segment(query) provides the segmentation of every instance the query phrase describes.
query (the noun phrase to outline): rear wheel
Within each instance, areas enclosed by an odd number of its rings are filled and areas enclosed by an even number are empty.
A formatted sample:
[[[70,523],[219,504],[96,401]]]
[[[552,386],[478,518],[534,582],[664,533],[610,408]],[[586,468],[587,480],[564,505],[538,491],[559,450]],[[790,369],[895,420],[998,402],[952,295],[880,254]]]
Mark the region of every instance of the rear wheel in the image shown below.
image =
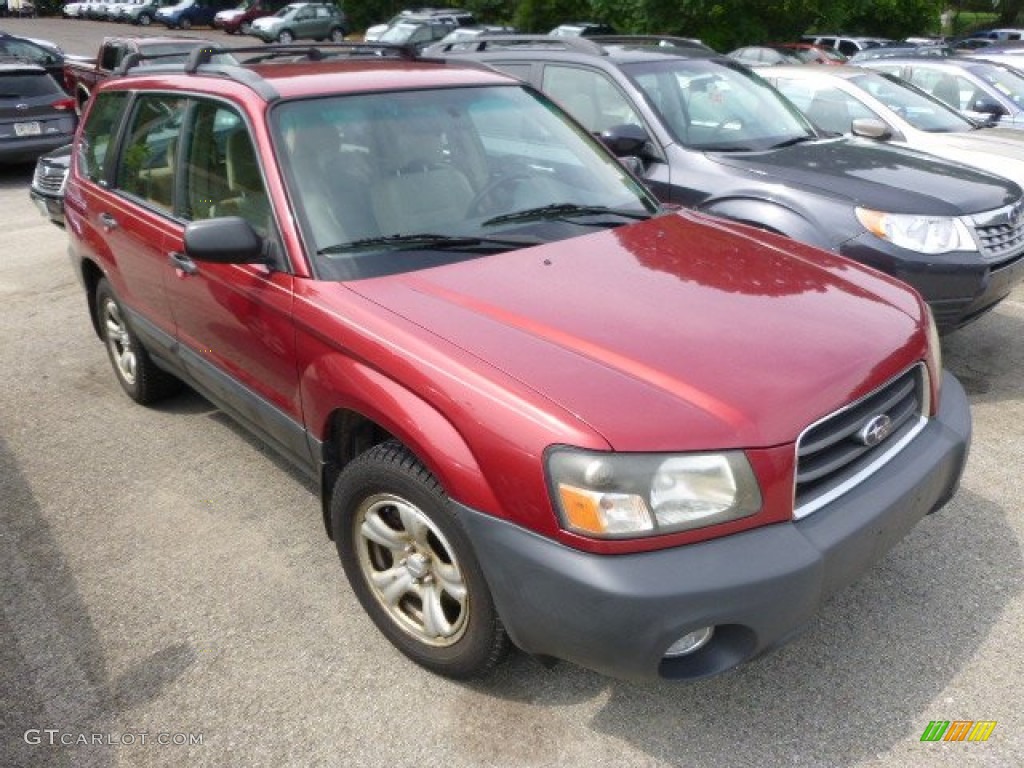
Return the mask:
[[[107,349],[108,355],[118,381],[128,396],[140,404],[150,404],[177,392],[181,385],[179,380],[156,365],[139,339],[129,326],[125,313],[114,295],[108,281],[104,279],[99,282],[96,292],[96,313],[101,336]]]
[[[393,440],[371,448],[351,462],[340,474],[331,497],[332,525],[340,559],[355,594],[380,631],[406,656],[432,671],[456,679],[476,678],[488,672],[509,651],[509,642],[468,537],[450,510],[449,501],[436,479],[410,451]]]
[[[330,33],[330,40],[336,43],[343,42],[345,38],[345,33],[343,29],[339,28],[333,28]]]

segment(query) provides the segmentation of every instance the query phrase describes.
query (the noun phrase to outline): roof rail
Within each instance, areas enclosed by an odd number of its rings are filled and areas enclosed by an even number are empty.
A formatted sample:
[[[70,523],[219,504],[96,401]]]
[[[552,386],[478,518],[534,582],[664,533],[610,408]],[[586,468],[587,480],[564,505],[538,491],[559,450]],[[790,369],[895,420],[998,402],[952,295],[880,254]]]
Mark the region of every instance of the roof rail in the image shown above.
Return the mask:
[[[711,52],[716,52],[699,39],[677,36],[645,35],[596,35],[588,38],[598,44],[628,44],[665,47],[672,47]]]
[[[483,34],[476,38],[448,43],[430,52],[427,56],[449,53],[459,53],[480,52],[488,50],[526,49],[535,48],[565,50],[572,50],[599,55],[607,54],[601,46],[585,37],[563,37],[547,35]]]

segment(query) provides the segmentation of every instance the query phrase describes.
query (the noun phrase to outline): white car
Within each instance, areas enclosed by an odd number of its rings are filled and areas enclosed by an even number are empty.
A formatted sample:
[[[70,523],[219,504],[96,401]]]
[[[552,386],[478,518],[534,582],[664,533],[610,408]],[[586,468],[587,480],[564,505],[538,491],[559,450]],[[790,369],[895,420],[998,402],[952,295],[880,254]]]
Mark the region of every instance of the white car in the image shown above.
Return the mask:
[[[62,16],[66,18],[80,18],[82,9],[85,4],[84,2],[74,2],[63,5],[62,9]]]
[[[851,133],[860,137],[904,146],[967,165],[1008,178],[1024,186],[1024,131],[993,127],[983,127],[912,85],[894,76],[851,66],[828,68],[800,66],[763,68],[758,72],[793,102],[822,131],[838,135]]]

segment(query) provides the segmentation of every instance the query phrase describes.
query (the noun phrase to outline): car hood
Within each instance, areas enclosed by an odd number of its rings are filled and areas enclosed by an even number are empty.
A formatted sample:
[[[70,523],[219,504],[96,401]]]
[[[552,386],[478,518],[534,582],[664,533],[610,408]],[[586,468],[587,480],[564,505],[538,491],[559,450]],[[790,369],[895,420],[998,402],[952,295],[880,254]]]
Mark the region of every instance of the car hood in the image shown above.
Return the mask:
[[[615,450],[675,450],[687,448],[765,447],[793,442],[802,429],[910,365],[922,353],[918,297],[900,283],[835,255],[710,217],[685,213],[662,216],[644,223],[432,269],[347,283],[346,287],[493,366],[589,425]]]
[[[724,153],[708,153],[709,157],[718,163],[752,174],[815,190],[819,193],[849,198],[854,205],[892,212],[955,216],[992,210],[1016,202],[1022,191],[1014,183],[975,169],[902,147],[886,146],[862,139],[828,139],[760,152]]]

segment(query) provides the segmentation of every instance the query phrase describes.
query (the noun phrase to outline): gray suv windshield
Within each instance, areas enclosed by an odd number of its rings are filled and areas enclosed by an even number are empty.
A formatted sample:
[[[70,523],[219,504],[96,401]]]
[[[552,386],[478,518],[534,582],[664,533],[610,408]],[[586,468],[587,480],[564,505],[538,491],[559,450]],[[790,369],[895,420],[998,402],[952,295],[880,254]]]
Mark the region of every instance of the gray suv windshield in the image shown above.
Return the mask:
[[[703,60],[667,60],[623,65],[622,69],[644,93],[652,107],[658,111],[666,127],[679,143],[692,149],[716,151],[760,150],[813,137],[814,131],[803,116],[775,90],[760,78],[741,67],[732,67],[719,62]]]

